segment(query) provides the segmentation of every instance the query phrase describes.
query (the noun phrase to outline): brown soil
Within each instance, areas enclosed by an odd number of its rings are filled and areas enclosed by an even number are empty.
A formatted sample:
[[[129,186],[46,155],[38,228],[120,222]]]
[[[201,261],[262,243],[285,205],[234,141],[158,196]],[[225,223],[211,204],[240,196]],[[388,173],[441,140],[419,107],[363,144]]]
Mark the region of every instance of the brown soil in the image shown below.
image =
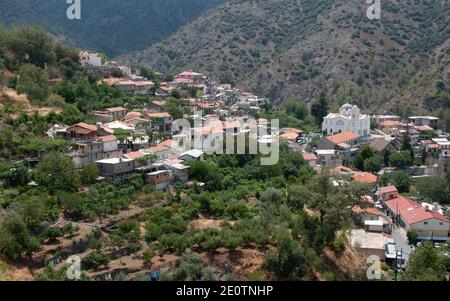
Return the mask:
[[[338,254],[333,251],[329,249],[326,249],[321,257],[322,265],[318,270],[314,270],[312,276],[318,280],[325,280],[323,274],[326,272],[331,272],[335,275],[337,280],[350,280],[360,276],[364,274],[368,267],[367,258],[359,253],[355,250],[347,243],[346,243],[345,247],[341,254]]]
[[[31,272],[29,268],[24,265],[19,265],[10,263],[7,259],[3,258],[0,255],[0,281],[29,281],[33,280],[32,272]]]
[[[23,109],[22,111],[30,115],[34,114],[36,112],[42,116],[47,116],[50,112],[54,112],[58,114],[62,112],[62,108],[50,107],[38,107],[31,104],[31,102],[25,94],[17,94],[17,92],[11,89],[2,87],[0,93],[0,105],[20,105]],[[12,117],[16,117],[14,114]]]
[[[230,250],[223,248],[218,249],[214,252],[203,252],[199,254],[201,257],[204,265],[213,267],[222,274],[232,271],[235,275],[237,280],[243,280],[247,279],[249,274],[262,270],[263,265],[265,261],[266,248],[248,247],[241,248],[241,247],[234,250]]]
[[[190,224],[190,226],[197,229],[202,230],[210,228],[215,229],[220,229],[222,224],[223,220],[210,219],[204,218],[198,218],[200,219],[193,220]]]

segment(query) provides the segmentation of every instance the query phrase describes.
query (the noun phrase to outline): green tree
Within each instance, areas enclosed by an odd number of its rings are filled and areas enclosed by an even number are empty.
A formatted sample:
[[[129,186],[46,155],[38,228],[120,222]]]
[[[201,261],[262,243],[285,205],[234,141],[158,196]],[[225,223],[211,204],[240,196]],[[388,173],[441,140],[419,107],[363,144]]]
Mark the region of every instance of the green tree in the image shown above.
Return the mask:
[[[416,245],[418,238],[418,236],[417,231],[413,230],[409,230],[407,233],[408,244],[409,243],[411,245]]]
[[[77,191],[80,183],[80,177],[75,173],[73,160],[67,156],[57,151],[46,156],[40,161],[36,167],[35,176],[37,183],[47,188],[50,193],[54,193],[58,191]]]
[[[319,125],[320,126],[322,122],[324,117],[328,114],[329,108],[329,103],[328,98],[325,92],[326,91],[321,91],[319,95],[318,101],[313,104],[311,108],[311,114],[315,117],[317,125]]]
[[[404,133],[403,135],[402,144],[401,150],[404,151],[408,151],[412,149],[411,142],[411,140],[408,133]]]
[[[389,158],[389,163],[392,167],[403,168],[410,166],[412,161],[411,155],[409,151],[401,151],[403,152],[399,152],[392,154]]]
[[[37,66],[41,68],[44,68],[46,64],[52,64],[56,61],[55,44],[52,38],[43,30],[37,27],[16,27],[10,32],[6,41],[6,45],[15,55],[17,59],[23,63],[29,63]]]
[[[364,158],[360,155],[362,154],[358,154],[355,159],[353,163],[353,167],[359,170],[364,171],[365,166],[364,165],[365,161]]]
[[[68,216],[74,219],[78,219],[82,218],[84,206],[86,201],[85,198],[84,199],[82,195],[76,193],[66,192],[60,192],[58,195],[58,199],[60,203],[62,208],[64,209],[64,213]]]
[[[46,209],[46,203],[45,199],[46,197],[43,193],[42,195],[38,195],[26,198],[19,205],[19,211],[28,229],[37,229],[40,225],[45,219]]]
[[[86,269],[97,269],[103,266],[107,266],[110,260],[108,256],[98,251],[94,251],[90,253],[84,258],[83,258],[81,263],[83,268]]]
[[[293,114],[296,118],[300,120],[304,120],[308,115],[309,113],[308,108],[306,102],[303,101],[292,97],[288,97],[286,101],[283,102],[283,106],[288,114]]]
[[[86,185],[93,184],[95,184],[100,174],[99,168],[95,165],[91,164],[93,165],[88,165],[84,167],[83,168],[80,175],[81,177],[81,182]]]
[[[201,259],[198,255],[193,253],[188,249],[177,262],[172,270],[163,270],[161,274],[161,281],[197,281],[202,279],[202,268]]]
[[[448,185],[447,185],[450,192],[450,163],[448,164],[447,165],[445,169],[446,178]]]
[[[194,161],[190,163],[191,167],[191,175],[192,179],[202,182],[206,183],[208,191],[215,191],[220,190],[222,182],[222,178],[221,178],[219,170],[216,165],[209,163],[201,161]]]
[[[426,177],[417,180],[416,185],[417,190],[421,196],[427,199],[432,202],[448,204],[450,201],[450,192],[448,187],[448,183],[446,179],[442,177]]]
[[[403,171],[399,171],[391,174],[384,175],[381,179],[381,183],[385,186],[389,185],[393,185],[397,188],[400,193],[409,193],[412,182],[411,176],[407,173]]]
[[[182,118],[184,113],[182,109],[183,105],[183,101],[180,99],[173,98],[169,98],[166,103],[165,106],[166,111],[172,116],[174,120]]]
[[[374,156],[375,154],[373,150],[369,145],[365,145],[361,150],[361,155],[364,160],[368,159]]]
[[[303,278],[309,270],[309,266],[306,258],[305,251],[298,242],[293,239],[291,234],[287,230],[282,230],[277,234],[275,239],[276,243],[276,251],[269,251],[266,257],[266,265],[268,270],[274,272],[279,277],[286,279],[298,280]]]
[[[118,141],[122,143],[126,143],[128,138],[130,135],[129,131],[121,129],[115,129],[114,131],[114,135],[117,137]]]
[[[375,155],[373,149],[368,145],[367,145],[363,147],[353,163],[354,167],[362,171],[366,170],[365,169],[365,162],[366,160],[371,158]]]
[[[304,216],[304,228],[307,228],[306,232],[310,242],[315,250],[319,251],[325,246],[331,243],[335,238],[335,234],[339,227],[346,224],[350,221],[354,220],[354,215],[352,209],[356,206],[364,208],[365,204],[362,197],[370,193],[370,189],[369,185],[355,182],[339,187],[334,186],[330,172],[324,169],[320,174],[312,178],[306,185],[294,186],[289,188],[289,198],[288,203],[292,208],[297,209],[302,208],[302,204],[309,209],[315,211],[318,215],[317,221]]]
[[[432,242],[426,241],[412,253],[410,257],[405,271],[403,276],[403,280],[412,281],[441,281],[445,280],[445,267],[443,263],[442,257],[434,247]]]
[[[376,173],[381,170],[381,169],[383,162],[383,158],[379,156],[374,156],[370,158],[369,158],[364,161],[364,171],[375,173]]]
[[[7,215],[3,220],[0,225],[0,250],[4,255],[13,260],[16,260],[20,258],[25,254],[28,256],[31,256],[33,252],[39,248],[39,240],[35,237],[30,234],[27,228],[26,224],[21,215],[16,213],[12,213]]]
[[[7,184],[8,185],[13,187],[27,185],[25,184],[29,183],[30,178],[28,173],[28,169],[23,163],[19,163],[17,164],[9,167],[4,173],[0,171],[0,178],[5,180]],[[0,166],[0,170],[2,169]]]
[[[21,67],[19,72],[20,76],[16,88],[19,93],[24,93],[28,95],[31,100],[42,101],[46,99],[49,94],[48,74],[43,70],[33,65],[27,64]]]

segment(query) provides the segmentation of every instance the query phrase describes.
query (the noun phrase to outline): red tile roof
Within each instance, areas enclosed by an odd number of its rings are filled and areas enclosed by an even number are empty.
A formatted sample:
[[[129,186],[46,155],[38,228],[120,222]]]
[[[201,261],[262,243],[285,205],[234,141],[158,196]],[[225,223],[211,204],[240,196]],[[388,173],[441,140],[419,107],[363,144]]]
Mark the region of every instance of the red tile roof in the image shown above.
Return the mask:
[[[336,144],[338,144],[350,141],[358,138],[358,135],[352,132],[345,132],[338,134],[326,138]]]
[[[136,160],[145,156],[145,154],[144,153],[140,151],[135,151],[137,152],[130,152],[126,154],[125,153],[125,157],[129,158],[130,159]]]
[[[386,200],[386,204],[392,212],[400,214],[407,223],[411,225],[420,222],[435,218],[439,220],[444,222],[449,223],[449,220],[441,214],[429,212],[423,208],[421,204],[402,196],[398,196],[400,197],[387,201]]]
[[[431,131],[435,130],[434,129],[428,126],[424,125],[425,126],[416,126],[415,128],[421,132]]]
[[[95,125],[88,124],[81,122],[76,124],[75,124],[68,128],[67,131],[71,131],[73,130],[77,132],[79,132],[83,134],[87,134],[91,132],[96,132],[97,130],[97,126]]]
[[[376,151],[379,152],[383,151],[391,142],[382,138],[376,138],[371,141],[370,146],[372,148]]]
[[[398,121],[396,121],[388,120],[383,122],[379,125],[384,126],[396,126],[402,124]]]
[[[106,135],[108,136],[103,136],[99,137],[99,141],[100,140],[105,143],[106,142],[110,142],[117,141],[117,137],[113,135]]]
[[[378,209],[370,207],[364,209],[358,206],[352,208],[352,211],[356,213],[367,213],[379,216],[382,215],[380,211]]]
[[[133,117],[129,119],[127,119],[128,124],[129,123],[134,121],[141,122],[146,122],[150,123],[150,120],[143,118],[137,117]]]
[[[357,172],[355,173],[354,173],[352,177],[353,177],[354,181],[358,182],[363,183],[375,184],[377,181],[377,176],[367,172]]]
[[[280,138],[287,140],[294,140],[298,138],[300,134],[298,132],[292,131],[290,132],[286,132],[280,135]]]
[[[153,112],[151,113],[147,113],[146,115],[151,118],[153,117],[153,118],[170,117],[172,116],[167,112]]]
[[[343,166],[338,166],[334,168],[333,171],[338,172],[351,173],[353,171],[352,168]]]
[[[308,161],[312,161],[317,160],[317,158],[314,154],[310,153],[304,153],[303,156],[304,160]]]
[[[436,149],[440,148],[440,145],[439,144],[431,143],[433,144],[428,144],[427,147],[430,148]]]
[[[133,112],[135,111],[127,113],[125,117],[124,116],[124,120],[128,120],[133,118],[142,117],[142,113],[138,112]]]
[[[126,111],[126,109],[122,107],[111,107],[113,108],[109,108],[105,109],[106,111],[111,112],[115,112]]]
[[[394,192],[398,192],[398,189],[393,185],[389,186],[383,187],[379,189],[379,194],[385,194]]]

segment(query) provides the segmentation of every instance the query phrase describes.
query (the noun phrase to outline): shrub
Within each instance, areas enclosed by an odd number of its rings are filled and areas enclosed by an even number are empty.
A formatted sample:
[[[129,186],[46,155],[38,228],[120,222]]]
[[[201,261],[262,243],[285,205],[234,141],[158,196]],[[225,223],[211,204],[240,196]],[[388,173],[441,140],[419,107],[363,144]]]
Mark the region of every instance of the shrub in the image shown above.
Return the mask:
[[[276,244],[277,248],[276,251],[270,251],[266,257],[266,265],[269,271],[272,271],[276,273],[278,277],[290,279],[300,279],[305,276],[309,268],[306,259],[305,252],[298,242],[294,240],[289,232],[283,229],[276,237]]]
[[[109,262],[109,257],[98,251],[94,251],[90,253],[82,260],[82,265],[83,269],[87,269],[88,270],[93,269],[97,269],[101,267],[106,266]]]
[[[334,241],[332,245],[332,250],[339,254],[343,252],[345,248],[345,245],[347,240],[345,234],[340,234]]]
[[[414,230],[410,230],[407,232],[407,236],[408,242],[410,245],[416,245],[418,240],[418,235],[416,231]]]
[[[326,281],[336,281],[336,276],[333,272],[329,271],[328,271],[324,273],[323,276]]]
[[[81,175],[81,182],[86,185],[96,183],[96,179],[99,177],[100,173],[99,169],[98,169],[97,165],[88,165],[84,167],[83,168],[80,175]]]

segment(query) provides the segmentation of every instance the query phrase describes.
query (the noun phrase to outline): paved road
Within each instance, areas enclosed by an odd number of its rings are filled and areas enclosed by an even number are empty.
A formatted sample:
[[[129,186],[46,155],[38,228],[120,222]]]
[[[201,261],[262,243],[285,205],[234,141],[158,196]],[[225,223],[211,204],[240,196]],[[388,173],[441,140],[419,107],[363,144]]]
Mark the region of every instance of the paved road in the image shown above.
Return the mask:
[[[403,259],[404,257],[407,262],[409,258],[409,256],[412,252],[412,250],[409,244],[406,236],[406,232],[401,228],[394,228],[392,232],[392,237],[394,240],[396,245],[396,249],[399,251],[402,250],[403,254]]]

